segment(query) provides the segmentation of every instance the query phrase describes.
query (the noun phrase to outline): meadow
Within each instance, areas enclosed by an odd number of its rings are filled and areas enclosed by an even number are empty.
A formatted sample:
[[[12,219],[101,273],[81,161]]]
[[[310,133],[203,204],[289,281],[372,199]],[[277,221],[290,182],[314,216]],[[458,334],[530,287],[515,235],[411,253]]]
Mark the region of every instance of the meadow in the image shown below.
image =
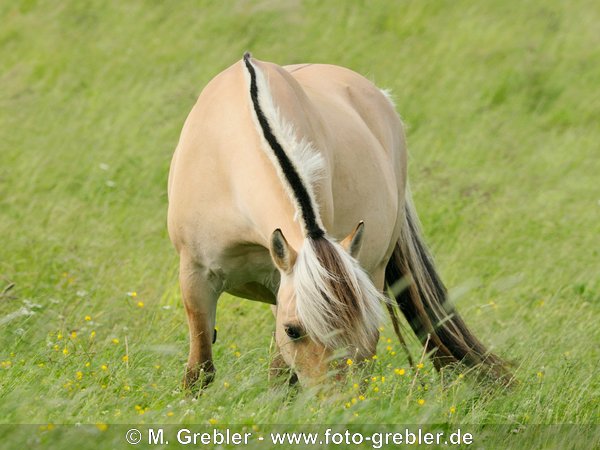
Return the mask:
[[[0,4],[0,416],[2,448],[61,448],[125,446],[122,436],[110,432],[120,424],[196,424],[207,429],[232,425],[259,431],[277,423],[292,431],[301,425],[344,424],[351,426],[386,424],[438,425],[450,429],[465,425],[476,432],[500,425],[474,448],[590,448],[600,444],[600,327],[600,7],[596,1],[321,1],[127,2],[21,0]],[[329,392],[295,391],[267,380],[273,319],[268,306],[224,295],[219,302],[215,351],[216,380],[199,399],[184,394],[180,384],[187,355],[187,327],[177,279],[178,258],[166,234],[166,183],[169,165],[183,122],[204,85],[219,72],[238,60],[249,49],[256,58],[280,63],[323,62],[348,66],[391,91],[407,130],[411,187],[427,239],[458,310],[485,343],[512,363],[518,385],[511,389],[486,385],[459,371],[436,372],[426,358],[416,371],[409,366],[388,322],[383,323],[378,358],[367,368],[351,370],[346,381]],[[86,434],[61,430],[61,424],[89,424]],[[420,360],[421,348],[410,335],[411,353]]]

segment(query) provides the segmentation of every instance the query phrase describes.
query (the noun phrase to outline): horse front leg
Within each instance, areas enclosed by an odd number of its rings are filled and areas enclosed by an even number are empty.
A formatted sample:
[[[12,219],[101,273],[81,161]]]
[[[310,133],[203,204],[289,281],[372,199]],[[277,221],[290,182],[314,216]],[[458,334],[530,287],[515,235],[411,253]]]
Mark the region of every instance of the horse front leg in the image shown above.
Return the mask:
[[[213,289],[205,273],[204,269],[182,257],[180,265],[180,284],[189,327],[189,354],[183,383],[184,389],[199,390],[204,388],[214,379],[215,371],[212,355],[212,347],[216,315],[216,307],[219,293]]]

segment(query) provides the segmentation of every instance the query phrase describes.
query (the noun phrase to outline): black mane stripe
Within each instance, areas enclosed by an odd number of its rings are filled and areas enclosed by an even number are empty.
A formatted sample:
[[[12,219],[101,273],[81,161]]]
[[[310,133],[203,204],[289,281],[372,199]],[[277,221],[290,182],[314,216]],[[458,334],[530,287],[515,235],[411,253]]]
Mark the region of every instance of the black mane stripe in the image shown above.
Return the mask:
[[[310,195],[299,174],[293,164],[276,138],[273,133],[270,125],[260,106],[258,98],[258,90],[256,78],[256,72],[250,60],[251,56],[250,53],[245,53],[243,59],[246,67],[250,75],[250,93],[253,106],[255,113],[265,138],[271,148],[292,191],[300,207],[306,231],[308,237],[315,239],[321,238],[325,235],[325,231],[319,226],[315,210],[312,203]]]

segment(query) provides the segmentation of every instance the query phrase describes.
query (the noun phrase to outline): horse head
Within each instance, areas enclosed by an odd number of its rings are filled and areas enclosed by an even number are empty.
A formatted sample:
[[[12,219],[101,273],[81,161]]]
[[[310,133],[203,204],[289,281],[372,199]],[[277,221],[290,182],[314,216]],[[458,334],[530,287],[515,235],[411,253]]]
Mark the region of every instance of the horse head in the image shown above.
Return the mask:
[[[355,258],[361,248],[364,226],[362,221],[352,233],[339,243],[325,236],[315,238],[307,237],[298,252],[289,244],[279,229],[273,232],[270,243],[271,257],[280,274],[280,283],[277,298],[276,329],[275,335],[277,344],[284,360],[295,372],[301,384],[306,385],[316,384],[325,377],[334,362],[349,358],[359,360],[368,359],[375,354],[379,333],[378,328],[380,321],[382,296],[362,269]]]

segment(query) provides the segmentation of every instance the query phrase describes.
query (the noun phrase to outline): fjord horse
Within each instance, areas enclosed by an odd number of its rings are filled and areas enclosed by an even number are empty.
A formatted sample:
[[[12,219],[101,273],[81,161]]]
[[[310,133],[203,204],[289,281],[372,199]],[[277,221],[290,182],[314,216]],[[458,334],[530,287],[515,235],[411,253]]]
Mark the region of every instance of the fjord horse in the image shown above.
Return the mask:
[[[438,368],[460,361],[470,366],[499,367],[503,364],[474,337],[452,307],[422,239],[407,184],[407,154],[402,124],[389,97],[365,78],[348,69],[332,65],[304,64],[283,67],[254,59],[249,54],[214,78],[204,89],[184,125],[170,168],[168,223],[170,237],[180,256],[180,283],[189,326],[190,347],[184,386],[205,385],[213,379],[215,371],[212,354],[217,300],[223,292],[273,305],[276,321],[275,339],[283,362],[293,369],[301,384],[310,385],[322,379],[332,358],[366,359],[375,354],[384,299],[383,289],[403,279],[409,280],[408,287],[395,295],[397,304]]]

